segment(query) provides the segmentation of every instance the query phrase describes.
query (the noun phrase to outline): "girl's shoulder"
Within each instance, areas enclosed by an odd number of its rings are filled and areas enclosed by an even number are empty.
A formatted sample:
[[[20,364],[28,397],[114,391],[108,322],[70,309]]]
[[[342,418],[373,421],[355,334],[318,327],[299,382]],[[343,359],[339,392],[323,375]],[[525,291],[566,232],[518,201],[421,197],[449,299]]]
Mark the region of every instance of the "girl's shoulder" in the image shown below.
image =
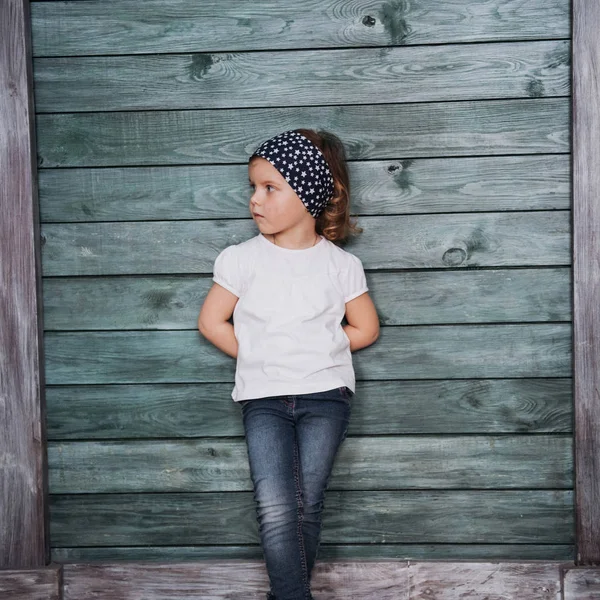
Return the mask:
[[[346,303],[355,298],[369,289],[367,283],[366,276],[362,262],[359,257],[339,246],[330,242],[333,268],[343,295],[344,302]]]
[[[248,285],[249,279],[253,271],[253,263],[255,255],[256,240],[253,238],[236,244],[232,244],[226,247],[219,253],[214,262],[213,269],[213,280],[228,289],[239,297],[243,294]]]
[[[327,244],[329,249],[332,262],[341,270],[353,268],[362,268],[362,262],[358,256],[336,244],[326,239]]]
[[[229,245],[222,250],[219,255],[224,255],[228,257],[234,257],[238,260],[253,254],[259,248],[259,240],[257,235],[247,240]]]

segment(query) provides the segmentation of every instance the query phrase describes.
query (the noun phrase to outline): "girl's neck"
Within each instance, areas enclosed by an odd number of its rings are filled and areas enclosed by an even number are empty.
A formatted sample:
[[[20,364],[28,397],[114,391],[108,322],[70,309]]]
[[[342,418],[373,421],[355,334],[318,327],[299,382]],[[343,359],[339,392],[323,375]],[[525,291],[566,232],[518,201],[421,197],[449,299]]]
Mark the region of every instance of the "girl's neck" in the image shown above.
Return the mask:
[[[297,250],[309,248],[315,246],[318,242],[320,238],[318,234],[314,231],[314,238],[311,243],[299,245],[299,246],[290,247],[282,244],[280,240],[277,239],[277,234],[267,234],[269,239],[273,244],[283,248]]]

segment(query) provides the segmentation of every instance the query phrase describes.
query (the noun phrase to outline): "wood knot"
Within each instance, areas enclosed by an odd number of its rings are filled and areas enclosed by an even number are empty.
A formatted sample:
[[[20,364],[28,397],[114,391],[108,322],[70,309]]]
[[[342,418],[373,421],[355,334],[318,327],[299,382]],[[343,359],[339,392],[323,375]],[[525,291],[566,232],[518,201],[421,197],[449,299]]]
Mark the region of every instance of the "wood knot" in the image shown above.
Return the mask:
[[[373,27],[376,23],[376,19],[369,15],[366,15],[362,20],[362,24],[368,27]]]
[[[542,81],[533,77],[531,77],[526,85],[526,91],[529,97],[536,98],[541,97],[545,95],[545,90],[544,85]]]
[[[216,61],[216,57],[210,54],[195,54],[191,56],[191,62],[188,67],[191,80],[201,80],[210,70],[212,66]]]
[[[449,248],[444,254],[442,258],[443,263],[448,266],[457,266],[463,263],[467,258],[467,254],[465,250],[461,248]]]
[[[411,28],[404,18],[409,11],[409,4],[403,0],[392,0],[382,5],[378,15],[385,30],[389,35],[393,45],[400,45],[406,43],[406,39],[411,32]]]

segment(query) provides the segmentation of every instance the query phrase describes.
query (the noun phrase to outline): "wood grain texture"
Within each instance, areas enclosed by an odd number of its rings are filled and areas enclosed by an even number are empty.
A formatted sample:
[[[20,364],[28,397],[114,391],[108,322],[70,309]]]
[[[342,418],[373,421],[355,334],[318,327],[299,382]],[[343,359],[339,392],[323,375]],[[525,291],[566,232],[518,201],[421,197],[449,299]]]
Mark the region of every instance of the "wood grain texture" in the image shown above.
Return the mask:
[[[525,379],[401,381],[357,381],[349,429],[349,435],[454,434],[545,433],[570,433],[572,429],[572,381],[567,378],[540,379]],[[203,384],[107,385],[81,386],[48,386],[47,391],[48,413],[48,436],[49,440],[89,439],[183,438],[233,436],[243,435],[240,407],[230,399],[232,383],[207,383]]]
[[[571,595],[566,586],[564,597],[561,582],[561,572],[564,566],[559,562],[444,562],[421,561],[415,562],[382,560],[378,561],[320,561],[315,567],[312,589],[322,600],[354,600],[371,597],[386,600],[423,600],[431,598],[443,600],[456,600],[468,598],[485,598],[489,600],[503,600],[515,598],[525,598],[533,600],[555,600],[563,597],[567,600],[592,599],[597,595]],[[194,563],[184,562],[167,564],[135,563],[70,564],[64,566],[65,582],[65,600],[96,597],[106,591],[113,597],[131,599],[139,597],[140,592],[147,599],[177,600],[181,598],[224,599],[262,599],[268,586],[267,574],[261,561],[209,561]]]
[[[569,568],[564,574],[564,600],[600,600],[600,569],[596,568]]]
[[[600,116],[597,105],[600,88],[598,76],[598,57],[600,53],[600,42],[597,33],[600,23],[600,8],[598,4],[573,0],[573,27],[575,60],[573,67],[573,196],[574,312],[574,361],[575,393],[574,402],[576,446],[577,484],[578,491],[576,508],[578,541],[577,562],[584,565],[600,564],[600,372],[598,366],[600,362],[600,280],[600,207],[598,201],[600,194],[600,174],[597,167],[600,156]]]
[[[50,522],[55,555],[72,560],[166,560],[163,565],[77,565],[69,596],[81,600],[88,594],[121,597],[264,597],[265,574],[245,563],[233,579],[219,563],[179,566],[172,559],[261,558],[238,405],[230,400],[235,362],[199,337],[195,323],[217,252],[257,233],[249,217],[246,161],[252,150],[268,136],[299,125],[331,129],[345,141],[352,173],[353,210],[366,232],[346,248],[363,258],[383,329],[379,343],[353,356],[358,382],[350,434],[339,457],[326,502],[323,558],[494,558],[572,560],[574,550],[571,389],[569,28],[569,0],[433,0],[412,3],[382,0],[278,0],[267,5],[234,2],[73,0],[32,3],[43,218],[46,324],[52,504]],[[327,566],[313,591],[321,598],[476,597],[481,590],[491,599],[551,595],[557,573],[538,564],[528,570],[487,564],[448,570],[424,569],[414,576],[379,563]]]
[[[4,600],[62,600],[62,565],[52,564],[45,567],[36,569],[21,569],[17,570],[5,569],[0,569],[0,597]]]
[[[415,215],[360,218],[359,225],[365,229],[358,238],[351,238],[343,248],[360,257],[365,269],[434,268],[518,266],[553,266],[570,264],[570,211],[533,211],[528,212],[437,215]],[[45,276],[198,273],[212,273],[215,259],[220,251],[230,245],[245,241],[260,233],[251,218],[238,221],[229,220],[58,224],[47,224],[42,227],[43,271]]]
[[[356,215],[411,214],[420,213],[571,209],[569,155],[549,155],[512,156],[349,162],[351,186],[351,214]],[[65,169],[41,169],[39,175],[41,222],[61,222],[247,218],[249,214],[248,168],[244,165],[228,165]]]
[[[400,544],[357,544],[349,545],[321,544],[319,551],[319,560],[377,559],[428,560],[546,560],[572,562],[574,557],[574,545],[568,544],[430,544]],[[173,561],[241,559],[252,559],[259,560],[264,557],[260,546],[256,544],[243,546],[153,546],[100,547],[52,547],[53,560],[63,563],[84,562],[89,563],[139,560],[148,561]]]
[[[473,490],[430,491],[407,490],[401,491],[330,491],[326,497],[323,518],[323,543],[348,544],[418,543],[551,544],[571,544],[574,540],[572,492],[567,490]],[[51,537],[55,546],[97,546],[254,544],[259,543],[253,492],[196,493],[51,495]]]
[[[466,598],[479,598],[489,600],[519,599],[536,600],[557,600],[561,595],[561,589],[559,564],[535,563],[486,563],[470,562],[465,564],[457,563],[435,563],[423,562],[411,564],[408,570],[410,589],[409,598],[416,600],[462,600]]]
[[[323,106],[317,111],[312,107],[232,109],[207,110],[42,114],[37,117],[39,167],[81,167],[245,163],[259,144],[273,135],[296,127],[319,128],[334,131],[345,143],[349,160],[455,156],[566,153],[570,146],[569,98],[528,99],[414,103],[358,106]]]
[[[65,565],[65,600],[95,597],[99,594],[122,599],[139,598],[141,593],[145,599],[178,600],[182,598],[202,600],[235,599],[242,600],[263,600],[269,587],[267,573],[261,561],[203,561],[199,563],[159,564]],[[315,566],[312,589],[319,598],[349,600],[357,597],[356,593],[374,594],[384,600],[396,600],[408,598],[407,564],[397,562],[351,562],[321,563]]]
[[[33,2],[32,25],[35,54],[39,56],[66,55],[236,50],[395,45],[469,41],[565,38],[570,36],[569,2],[565,0],[494,1],[482,3],[459,0],[431,0],[426,3],[405,3],[375,0],[304,0],[301,5],[291,0],[280,0],[269,4],[267,13],[263,6],[231,0],[218,1],[170,0],[167,5],[159,0],[147,0],[141,5],[134,0],[121,0],[107,5],[101,0],[61,2]]]
[[[0,286],[0,568],[25,568],[43,566],[49,554],[45,523],[45,508],[46,482],[43,379],[41,300],[39,241],[39,217],[37,213],[37,200],[33,98],[31,83],[31,53],[29,35],[29,3],[24,0],[5,0],[0,5]]]
[[[457,324],[465,323],[571,321],[570,268],[521,269],[493,270],[374,272],[367,273],[367,283],[382,325]],[[211,277],[174,276],[116,277],[49,277],[44,280],[44,311],[46,331],[75,330],[196,329],[198,313],[212,282]],[[119,311],[113,310],[118,303]]]
[[[572,446],[570,436],[548,434],[543,436],[454,436],[350,437],[343,444],[337,457],[329,486],[336,490],[451,489],[572,488]],[[248,466],[246,446],[244,439],[196,439],[192,440],[57,442],[48,445],[50,492],[55,494],[94,493],[252,491],[252,486]]]
[[[505,98],[536,98],[568,95],[570,91],[570,44],[568,40],[554,41],[443,45],[373,49],[366,48],[284,52],[176,54],[144,56],[41,58],[33,63],[37,113],[169,109],[300,106],[352,104],[370,104]]]
[[[569,324],[511,324],[505,325],[429,326],[384,327],[377,343],[354,354],[353,359],[357,379],[387,380],[400,379],[433,379],[519,377],[569,377],[571,373],[571,328]],[[106,383],[180,383],[233,381],[236,361],[219,350],[196,332],[181,331],[165,332],[114,332],[59,332],[46,334],[46,356],[47,382],[51,385]]]

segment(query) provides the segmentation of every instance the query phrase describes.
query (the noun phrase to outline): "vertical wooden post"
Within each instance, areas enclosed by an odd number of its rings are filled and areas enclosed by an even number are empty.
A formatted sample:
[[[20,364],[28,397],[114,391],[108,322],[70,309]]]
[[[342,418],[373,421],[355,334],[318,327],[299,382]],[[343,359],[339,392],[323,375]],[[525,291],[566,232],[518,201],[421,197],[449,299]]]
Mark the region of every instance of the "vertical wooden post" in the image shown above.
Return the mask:
[[[1,0],[0,5],[0,567],[19,569],[43,566],[49,559],[46,511],[47,481],[46,471],[45,414],[43,382],[40,262],[38,207],[35,158],[36,154],[33,105],[29,0]]]
[[[573,0],[573,105],[573,216],[574,366],[576,502],[577,564],[600,564],[600,104],[600,37],[600,2],[585,0]]]

